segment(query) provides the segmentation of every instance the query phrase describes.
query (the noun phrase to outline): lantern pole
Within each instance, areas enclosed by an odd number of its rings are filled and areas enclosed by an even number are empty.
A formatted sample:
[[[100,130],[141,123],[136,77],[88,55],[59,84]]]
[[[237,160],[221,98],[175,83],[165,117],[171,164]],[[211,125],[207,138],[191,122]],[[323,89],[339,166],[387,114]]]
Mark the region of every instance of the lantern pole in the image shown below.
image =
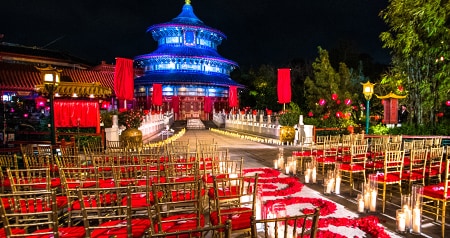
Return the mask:
[[[366,105],[366,129],[365,131],[367,135],[369,132],[369,128],[370,110],[370,100],[373,94],[373,89],[375,84],[370,83],[370,81],[365,82],[367,83],[361,83],[363,86],[363,93],[367,102]]]

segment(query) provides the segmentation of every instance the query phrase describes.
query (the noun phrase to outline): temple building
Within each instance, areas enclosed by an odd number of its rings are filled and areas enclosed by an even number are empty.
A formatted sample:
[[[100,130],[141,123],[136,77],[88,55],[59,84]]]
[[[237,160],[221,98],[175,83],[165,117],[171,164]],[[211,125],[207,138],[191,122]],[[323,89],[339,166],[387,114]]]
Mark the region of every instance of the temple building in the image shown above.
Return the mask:
[[[153,38],[158,44],[157,49],[149,54],[139,55],[134,58],[135,64],[138,68],[142,68],[144,72],[142,76],[136,78],[134,82],[136,103],[142,108],[150,108],[165,111],[173,110],[176,120],[185,120],[191,118],[199,118],[203,120],[211,119],[212,111],[229,110],[229,87],[238,88],[244,87],[230,78],[231,72],[238,67],[236,62],[223,58],[217,51],[218,47],[226,37],[224,33],[205,25],[195,14],[189,0],[187,0],[184,5],[180,14],[168,22],[150,26],[147,31],[151,33]],[[152,100],[154,85],[158,85],[157,89],[162,91],[154,94],[162,95],[162,105],[155,104]]]

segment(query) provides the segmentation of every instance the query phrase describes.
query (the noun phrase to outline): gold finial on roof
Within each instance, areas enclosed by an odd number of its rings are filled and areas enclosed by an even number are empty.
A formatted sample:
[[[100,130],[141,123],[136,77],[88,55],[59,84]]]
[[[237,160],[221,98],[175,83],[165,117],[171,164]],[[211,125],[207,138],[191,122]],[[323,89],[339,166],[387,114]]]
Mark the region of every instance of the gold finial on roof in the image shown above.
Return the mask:
[[[191,1],[192,0],[185,0],[185,4],[190,5]]]

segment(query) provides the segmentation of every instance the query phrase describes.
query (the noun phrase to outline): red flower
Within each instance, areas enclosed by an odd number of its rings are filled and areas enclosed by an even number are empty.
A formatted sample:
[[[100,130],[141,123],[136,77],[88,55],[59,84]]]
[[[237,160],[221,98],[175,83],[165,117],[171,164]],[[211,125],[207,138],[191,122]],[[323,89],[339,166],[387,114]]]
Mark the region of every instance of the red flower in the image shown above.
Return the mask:
[[[314,116],[313,112],[310,111],[308,114],[309,117],[313,117]]]

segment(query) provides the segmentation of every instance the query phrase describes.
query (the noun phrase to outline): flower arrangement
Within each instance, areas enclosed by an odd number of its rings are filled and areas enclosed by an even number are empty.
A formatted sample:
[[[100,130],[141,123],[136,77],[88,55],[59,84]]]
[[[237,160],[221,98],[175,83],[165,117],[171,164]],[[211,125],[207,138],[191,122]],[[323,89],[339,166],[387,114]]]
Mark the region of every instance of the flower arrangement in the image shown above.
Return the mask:
[[[128,110],[119,113],[119,124],[124,125],[127,129],[130,128],[136,128],[136,129],[140,127],[143,121],[143,114],[141,111],[137,110]]]

